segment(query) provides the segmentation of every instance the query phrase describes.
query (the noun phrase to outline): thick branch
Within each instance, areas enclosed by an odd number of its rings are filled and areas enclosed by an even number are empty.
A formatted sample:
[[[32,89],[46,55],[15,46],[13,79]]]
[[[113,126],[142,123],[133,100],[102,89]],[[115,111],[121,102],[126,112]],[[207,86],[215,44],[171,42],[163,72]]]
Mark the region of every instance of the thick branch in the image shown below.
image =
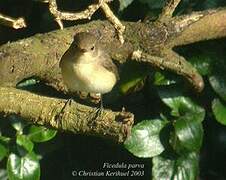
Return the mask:
[[[226,36],[226,23],[225,19],[226,15],[226,9],[219,9],[193,13],[194,14],[179,17],[175,17],[167,23],[153,23],[147,24],[138,22],[134,23],[130,22],[124,22],[126,29],[124,35],[125,39],[125,43],[122,45],[117,38],[117,33],[112,25],[105,21],[96,21],[91,23],[62,30],[34,36],[30,38],[22,40],[12,43],[3,45],[0,49],[0,85],[5,86],[15,86],[20,81],[31,76],[35,76],[47,82],[59,90],[64,88],[61,82],[61,77],[58,64],[61,57],[71,43],[73,35],[78,32],[87,30],[99,34],[101,33],[101,42],[109,52],[112,58],[120,62],[124,62],[131,57],[132,53],[137,50],[140,50],[153,56],[158,56],[163,59],[167,58],[163,52],[166,48],[170,49],[175,46],[186,44],[208,39],[212,39]],[[181,75],[181,70],[176,70],[177,64],[179,62],[172,59],[170,64],[171,65],[163,68],[171,70]],[[150,65],[157,66],[151,60]],[[189,76],[185,76],[187,79]]]
[[[132,57],[136,60],[139,61],[143,62],[152,63],[156,67],[163,70],[169,68],[172,70],[177,71],[177,73],[184,76],[190,83],[197,92],[199,92],[203,90],[204,84],[202,77],[198,74],[196,69],[181,56],[180,56],[176,53],[170,49],[166,49],[162,51],[163,58],[156,56],[152,56],[146,53],[141,52],[137,52],[135,51]]]
[[[169,35],[168,44],[171,47],[193,43],[195,42],[207,40],[221,38],[226,36],[226,8],[222,8],[220,9],[210,10],[198,12],[195,12],[190,15],[180,16],[173,18],[171,22],[173,27],[173,36]]]
[[[81,134],[92,135],[109,138],[117,142],[123,142],[127,137],[133,123],[133,114],[124,112],[115,112],[108,110],[104,110],[100,116],[97,116],[96,108],[93,108],[77,103],[74,101],[65,105],[66,101],[61,99],[45,97],[37,95],[24,91],[12,88],[6,88],[0,87],[0,112],[4,112],[5,115],[12,114],[19,114],[23,118],[30,122],[51,127],[57,129]]]

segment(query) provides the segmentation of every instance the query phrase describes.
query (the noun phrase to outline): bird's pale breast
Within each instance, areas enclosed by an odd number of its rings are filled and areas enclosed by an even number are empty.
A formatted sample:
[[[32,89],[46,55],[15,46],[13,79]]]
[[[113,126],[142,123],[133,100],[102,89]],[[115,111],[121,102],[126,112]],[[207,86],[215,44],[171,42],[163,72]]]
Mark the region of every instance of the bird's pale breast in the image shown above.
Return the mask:
[[[79,63],[79,64],[68,63],[64,65],[64,71],[62,71],[63,78],[67,86],[70,91],[83,91],[93,93],[99,93],[103,94],[108,92],[111,91],[116,82],[116,79],[115,74],[109,71],[102,66],[101,66],[96,63],[92,63],[84,64]]]

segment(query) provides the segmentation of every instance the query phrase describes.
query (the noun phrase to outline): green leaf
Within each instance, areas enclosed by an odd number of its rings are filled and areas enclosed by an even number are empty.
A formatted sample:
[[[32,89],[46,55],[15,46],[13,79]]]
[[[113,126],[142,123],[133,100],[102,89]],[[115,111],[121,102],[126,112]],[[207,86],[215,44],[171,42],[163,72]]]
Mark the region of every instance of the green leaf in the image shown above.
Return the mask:
[[[0,142],[7,143],[9,143],[11,139],[12,138],[8,137],[0,135]]]
[[[169,87],[159,88],[158,87],[158,92],[161,99],[167,106],[171,108],[172,111],[171,114],[176,117],[185,116],[190,116],[190,119],[193,119],[200,122],[203,121],[203,120],[205,116],[205,110],[194,102],[188,97],[183,96],[180,89],[178,89],[173,86],[167,86]]]
[[[124,65],[122,69],[122,73],[120,75],[119,90],[122,94],[126,94],[130,92],[131,91],[135,91],[136,88],[137,90],[145,78],[148,74],[149,73],[149,69],[146,66],[142,65],[137,64],[139,63],[134,62],[130,62],[125,64]]]
[[[193,153],[183,154],[182,156],[178,157],[173,157],[169,155],[165,155],[157,156],[152,159],[153,164],[152,173],[152,179],[155,180],[164,180],[168,179],[173,180],[193,180],[197,179],[198,174],[199,160],[197,153],[191,152]]]
[[[154,85],[160,86],[161,85],[166,85],[175,84],[177,80],[174,76],[172,78],[172,74],[165,72],[159,72],[157,71],[154,75]]]
[[[32,141],[31,141],[27,135],[18,135],[16,141],[17,144],[23,147],[29,152],[31,152],[33,149],[34,145]]]
[[[138,0],[143,3],[148,4],[148,5],[150,9],[157,8],[162,8],[164,6],[165,2],[165,0]]]
[[[9,180],[38,180],[40,177],[40,167],[39,162],[35,154],[31,153],[24,155],[26,156],[20,157],[17,155],[12,153],[9,156],[7,164],[7,169]]]
[[[25,122],[23,121],[24,120],[15,115],[10,115],[9,117],[11,124],[16,131],[20,134],[24,133],[23,132],[23,128],[25,127]]]
[[[18,88],[20,88],[33,85],[38,83],[39,81],[35,79],[28,79],[26,80],[25,80],[21,82],[20,81],[17,85]]]
[[[216,72],[209,77],[209,81],[212,87],[217,94],[225,101],[226,101],[226,79],[225,70],[223,70],[219,69],[217,73],[217,69],[216,68]]]
[[[120,5],[119,10],[122,11],[130,5],[133,1],[134,0],[119,0]]]
[[[221,103],[219,99],[214,99],[212,102],[212,107],[213,113],[217,121],[223,125],[226,125],[226,106],[225,106]]]
[[[205,0],[203,4],[201,5],[206,9],[211,9],[219,7],[219,6],[221,2],[221,0]]]
[[[189,62],[197,69],[200,74],[204,76],[205,75],[207,75],[211,73],[212,69],[212,58],[206,54],[202,54],[200,55],[191,57],[190,59],[189,57]]]
[[[34,142],[42,142],[49,141],[50,139],[54,138],[57,132],[56,130],[45,128],[47,127],[41,126],[36,126],[32,125],[29,129],[29,136],[30,140],[32,140]]]
[[[8,151],[8,149],[2,144],[0,144],[0,161],[7,155]]]
[[[191,118],[189,116],[178,118],[174,125],[175,128],[175,132],[181,143],[181,145],[191,151],[199,151],[202,145],[203,135],[203,128],[201,123],[196,121],[196,119],[190,119]]]
[[[127,149],[133,154],[138,157],[153,157],[163,152],[164,148],[161,142],[160,143],[160,138],[159,136],[161,129],[165,126],[166,122],[161,120],[156,119],[154,120],[145,120],[139,123],[132,128],[131,136],[126,140],[124,144]]]
[[[188,97],[183,96],[180,90],[174,87],[166,87],[163,89],[159,89],[159,93],[160,97],[165,104],[171,108],[171,114],[175,117],[174,122],[174,126],[176,135],[179,139],[181,145],[191,151],[197,151],[201,148],[203,137],[203,128],[201,123],[203,120],[205,116],[205,110],[194,102]]]

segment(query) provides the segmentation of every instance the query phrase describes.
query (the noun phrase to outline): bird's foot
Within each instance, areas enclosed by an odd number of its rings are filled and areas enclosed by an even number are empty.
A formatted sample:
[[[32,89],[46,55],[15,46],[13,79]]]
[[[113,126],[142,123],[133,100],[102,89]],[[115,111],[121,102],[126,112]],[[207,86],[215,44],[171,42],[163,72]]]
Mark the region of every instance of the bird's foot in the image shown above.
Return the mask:
[[[101,94],[99,93],[89,93],[89,98],[92,103],[97,104],[101,101]]]
[[[68,105],[70,106],[73,100],[72,98],[71,98],[67,100],[60,111],[56,116],[56,119],[61,119],[64,112],[64,111]]]

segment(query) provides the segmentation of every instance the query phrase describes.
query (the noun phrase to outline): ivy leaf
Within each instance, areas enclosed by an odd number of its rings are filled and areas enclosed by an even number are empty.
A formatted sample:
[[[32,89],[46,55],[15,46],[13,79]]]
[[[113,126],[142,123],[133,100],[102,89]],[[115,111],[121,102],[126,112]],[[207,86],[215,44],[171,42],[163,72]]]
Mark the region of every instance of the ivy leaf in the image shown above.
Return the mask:
[[[190,116],[190,119],[194,119],[199,122],[202,122],[205,116],[205,110],[194,102],[188,97],[183,96],[180,89],[177,88],[173,86],[167,86],[169,87],[159,88],[158,89],[158,93],[161,99],[167,106],[171,108],[171,114],[176,117],[185,116]]]
[[[166,85],[175,84],[178,80],[178,76],[175,76],[167,72],[161,72],[157,71],[154,75],[153,80],[154,78],[154,85],[160,86],[161,85]]]
[[[189,116],[178,118],[174,125],[175,129],[175,132],[181,143],[181,145],[191,151],[199,151],[202,145],[203,135],[203,128],[201,123],[196,121],[195,119],[190,119],[191,118]]]
[[[53,138],[54,138],[57,132],[56,130],[45,128],[47,127],[41,126],[36,126],[32,125],[29,129],[29,133],[28,135],[31,141],[36,142],[43,142],[48,141]]]
[[[28,86],[34,85],[38,83],[39,81],[35,79],[29,79],[22,81],[17,84],[17,88],[22,88]]]
[[[202,54],[200,55],[199,55],[189,58],[189,62],[196,68],[201,75],[206,76],[204,75],[209,75],[211,73],[212,69],[212,61],[213,59],[209,56],[206,54]]]
[[[139,123],[132,128],[131,136],[126,140],[124,144],[127,149],[133,154],[138,157],[153,157],[163,152],[164,148],[161,142],[160,143],[160,139],[159,135],[162,128],[166,125],[166,121],[156,119],[154,120],[145,120]]]
[[[148,4],[148,5],[150,9],[157,8],[162,8],[164,6],[165,2],[165,0],[138,0],[143,3]]]
[[[13,153],[9,155],[9,156],[7,164],[7,169],[9,180],[39,180],[40,176],[40,167],[38,159],[35,154],[31,153],[24,155],[26,156],[20,157]]]
[[[0,144],[0,161],[7,155],[8,151],[8,149],[2,144]]]
[[[213,74],[209,77],[209,81],[212,87],[217,94],[225,101],[226,101],[226,77],[225,73],[220,73],[223,71],[219,70],[219,72],[215,72],[215,74]],[[223,72],[225,72],[224,70]]]
[[[220,57],[217,59],[213,59],[215,60],[213,64],[213,71],[211,75],[209,76],[209,80],[210,84],[215,92],[225,101],[226,101],[226,76],[225,72],[226,70],[225,57]]]
[[[29,152],[31,152],[33,149],[34,145],[32,141],[30,140],[28,136],[24,135],[18,135],[16,141],[16,143],[24,148]]]
[[[7,143],[9,143],[11,139],[12,138],[8,137],[0,135],[0,142]]]
[[[214,99],[212,102],[212,107],[213,113],[217,121],[223,125],[226,125],[226,106],[225,106],[221,103],[219,99]]]
[[[174,87],[166,87],[163,89],[159,89],[159,93],[160,97],[165,104],[171,108],[171,113],[175,118],[174,125],[176,136],[179,138],[181,145],[191,151],[197,151],[201,148],[203,137],[203,128],[201,123],[203,120],[205,116],[205,110],[194,102],[188,97],[183,96],[180,90]]]
[[[149,69],[146,66],[142,65],[137,64],[139,63],[134,62],[130,62],[125,64],[124,65],[122,69],[122,73],[120,75],[121,80],[120,81],[119,85],[119,89],[122,94],[126,94],[132,91],[134,92],[135,91],[138,89],[139,91],[139,85],[142,86],[142,83],[145,78],[148,74],[149,73]]]
[[[181,156],[177,157],[173,157],[169,155],[165,154],[160,156],[157,156],[152,159],[153,164],[152,173],[153,180],[163,180],[167,179],[180,180],[192,180],[196,179],[198,174],[199,160],[197,153],[193,152],[192,153],[188,153],[184,154]],[[172,158],[167,158],[167,157],[171,157]]]
[[[24,119],[17,117],[19,116],[14,115],[10,115],[9,117],[11,124],[16,131],[20,134],[24,133],[23,132],[23,128],[24,128],[26,123],[22,120]]]
[[[134,0],[119,0],[120,5],[119,10],[120,11],[122,11],[130,5],[133,1]]]

